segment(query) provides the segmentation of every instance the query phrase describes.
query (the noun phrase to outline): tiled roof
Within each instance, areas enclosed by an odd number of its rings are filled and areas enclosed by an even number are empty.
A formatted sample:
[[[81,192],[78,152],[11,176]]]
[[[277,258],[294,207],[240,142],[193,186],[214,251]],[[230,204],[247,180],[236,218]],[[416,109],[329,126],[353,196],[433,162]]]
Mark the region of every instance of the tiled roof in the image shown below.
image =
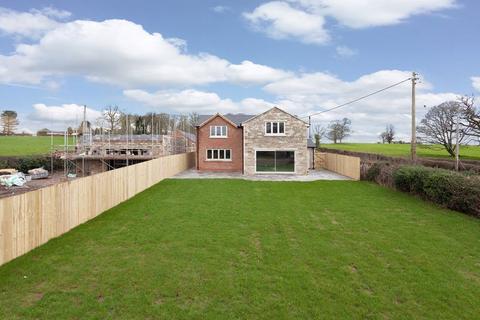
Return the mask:
[[[232,122],[239,126],[245,121],[255,116],[253,115],[249,115],[240,113],[238,114],[228,114],[222,115],[226,118]],[[199,120],[197,124],[197,125],[201,124],[213,116],[214,115],[199,115]]]

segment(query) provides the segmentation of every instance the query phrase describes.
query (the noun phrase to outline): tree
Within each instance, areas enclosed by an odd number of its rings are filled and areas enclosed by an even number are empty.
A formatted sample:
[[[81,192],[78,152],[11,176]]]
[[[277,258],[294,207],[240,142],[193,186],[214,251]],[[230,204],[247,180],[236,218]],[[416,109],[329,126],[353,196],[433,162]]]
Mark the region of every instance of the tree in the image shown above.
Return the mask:
[[[17,113],[14,111],[8,110],[4,110],[0,116],[0,120],[2,128],[3,128],[2,133],[5,135],[10,135],[14,134],[14,132],[19,124],[19,122],[17,118]]]
[[[459,123],[459,133],[458,140],[460,144],[469,137],[470,130],[466,120],[466,114],[463,109],[461,103],[457,101],[448,101],[436,106],[432,107],[421,121],[421,125],[416,128],[419,134],[419,141],[430,144],[438,144],[444,147],[447,152],[453,157],[455,156],[456,133],[457,129],[457,119]]]
[[[37,131],[37,136],[47,136],[50,132],[51,131],[47,128],[44,128]]]
[[[114,131],[120,127],[120,125],[122,118],[122,113],[119,109],[118,106],[114,105],[116,106],[107,106],[103,112],[103,118],[106,122],[108,126],[110,133],[114,133]]]
[[[459,98],[459,102],[461,103],[464,114],[468,127],[470,128],[469,135],[480,139],[480,109],[475,108],[475,96],[464,96]]]
[[[320,148],[320,144],[323,137],[324,138],[326,136],[327,132],[327,128],[324,127],[318,124],[313,127],[315,143],[315,145],[316,148]]]
[[[199,123],[199,118],[200,120],[199,114],[195,112],[191,112],[189,115],[189,124],[191,132],[195,132],[196,125],[200,124]]]
[[[393,142],[395,135],[395,130],[393,125],[392,124],[388,124],[386,127],[385,131],[380,134],[380,138],[382,139],[382,143],[388,142],[386,143],[390,144]]]
[[[333,141],[335,144],[338,142],[342,143],[342,140],[349,136],[350,136],[351,130],[351,122],[352,121],[347,118],[343,118],[342,120],[336,120],[331,122],[328,127],[327,136],[328,139]]]

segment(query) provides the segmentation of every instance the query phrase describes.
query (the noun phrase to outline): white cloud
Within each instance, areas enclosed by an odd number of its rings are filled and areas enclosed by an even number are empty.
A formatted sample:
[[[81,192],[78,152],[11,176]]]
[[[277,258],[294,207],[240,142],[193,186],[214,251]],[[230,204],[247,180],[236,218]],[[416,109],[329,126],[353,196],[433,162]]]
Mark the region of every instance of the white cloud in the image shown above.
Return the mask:
[[[472,82],[472,86],[475,87],[473,88],[480,92],[480,77],[471,77]]]
[[[349,58],[354,56],[358,54],[358,51],[348,47],[349,46],[337,46],[336,48],[336,52],[337,56],[344,58]]]
[[[38,13],[51,17],[59,19],[64,19],[68,18],[72,15],[71,12],[65,10],[61,10],[53,7],[45,7],[39,10],[35,9],[30,10],[34,13]]]
[[[240,64],[236,65],[230,65],[229,70],[227,75],[229,80],[235,83],[256,84],[260,84],[279,80],[294,75],[290,72],[284,71],[285,70],[276,69],[263,65],[256,64],[250,61],[244,61]]]
[[[29,12],[22,12],[0,7],[0,33],[17,36],[32,38],[37,39],[47,32],[55,28],[59,25],[58,19],[63,19],[71,16],[70,12],[56,9],[51,7],[47,7],[39,10],[32,10]]]
[[[285,0],[283,1],[273,1],[262,4],[249,13],[244,13],[244,15],[254,28],[263,32],[274,39],[295,38],[304,43],[325,44],[329,39],[325,24],[325,18],[333,18],[340,24],[354,29],[392,25],[400,23],[415,15],[425,14],[455,7],[456,0],[371,0],[367,1],[351,0]]]
[[[159,91],[154,93],[150,93],[146,91],[137,89],[138,90],[125,90],[124,95],[133,100],[154,108],[165,110],[172,110],[181,113],[195,112],[200,113],[240,113],[259,113],[275,105],[262,99],[248,98],[244,99],[238,102],[235,102],[229,99],[222,99],[215,93],[190,89],[181,91]]]
[[[411,72],[398,70],[382,70],[377,72],[364,75],[352,81],[345,81],[334,75],[320,72],[305,74],[271,83],[263,87],[266,91],[278,97],[277,103],[281,106],[287,106],[289,111],[302,115],[306,115],[331,108],[406,79],[411,76]],[[410,129],[411,91],[410,82],[408,81],[403,84],[345,107],[313,117],[313,121],[326,126],[330,121],[346,117],[351,119],[354,132],[351,141],[376,141],[378,135],[384,128],[386,124],[393,124],[397,129],[399,138],[408,140]],[[423,79],[417,86],[417,118],[419,122],[428,108],[445,101],[458,98],[456,93],[433,93],[433,86]]]
[[[270,37],[276,39],[296,38],[305,43],[323,44],[329,41],[330,37],[327,31],[324,29],[325,19],[322,15],[313,14],[301,9],[294,8],[289,3],[281,1],[274,1],[263,4],[256,8],[250,13],[244,13],[244,17],[248,20],[255,29],[265,33]]]
[[[63,104],[59,106],[48,106],[42,103],[38,103],[33,105],[33,111],[28,115],[28,119],[34,121],[40,122],[44,122],[46,125],[51,124],[71,124],[73,125],[78,124],[82,121],[83,117],[84,107],[80,105],[74,104]],[[102,113],[96,109],[86,108],[86,117],[88,121],[95,123],[95,120],[101,117]]]
[[[186,41],[176,38],[164,38],[160,33],[148,33],[140,25],[124,20],[108,20],[101,22],[77,20],[59,25],[45,34],[36,44],[18,44],[13,55],[0,55],[0,83],[17,83],[40,84],[64,75],[81,75],[92,81],[106,83],[126,87],[153,86],[179,86],[200,85],[216,82],[228,81],[246,83],[259,83],[276,80],[288,74],[283,71],[245,61],[238,65],[233,64],[226,60],[207,53],[191,54],[186,53]]]
[[[221,5],[218,5],[214,7],[213,6],[212,10],[217,13],[223,13],[228,11],[232,9],[230,7]]]

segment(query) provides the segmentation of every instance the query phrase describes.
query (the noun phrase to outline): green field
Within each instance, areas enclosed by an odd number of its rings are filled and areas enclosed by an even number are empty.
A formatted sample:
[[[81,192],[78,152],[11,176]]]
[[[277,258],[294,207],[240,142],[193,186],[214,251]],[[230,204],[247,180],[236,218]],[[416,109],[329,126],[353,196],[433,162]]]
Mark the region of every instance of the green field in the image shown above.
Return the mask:
[[[21,156],[36,155],[49,154],[51,149],[51,137],[45,136],[36,137],[30,136],[0,136],[0,156]],[[64,144],[64,138],[60,136],[56,136],[54,139],[54,145],[60,145]]]
[[[352,151],[372,153],[400,157],[408,157],[410,154],[410,144],[386,144],[364,143],[343,143],[339,144],[322,144],[321,147],[336,149]],[[430,157],[451,158],[449,154],[440,146],[430,146],[418,145],[417,150],[418,157]],[[461,146],[460,151],[461,158],[465,159],[480,160],[480,146]]]
[[[0,319],[352,319],[476,319],[480,313],[480,220],[459,213],[441,209],[413,197],[366,182],[341,181],[295,182],[258,182],[238,180],[166,180],[87,223],[0,268]]]

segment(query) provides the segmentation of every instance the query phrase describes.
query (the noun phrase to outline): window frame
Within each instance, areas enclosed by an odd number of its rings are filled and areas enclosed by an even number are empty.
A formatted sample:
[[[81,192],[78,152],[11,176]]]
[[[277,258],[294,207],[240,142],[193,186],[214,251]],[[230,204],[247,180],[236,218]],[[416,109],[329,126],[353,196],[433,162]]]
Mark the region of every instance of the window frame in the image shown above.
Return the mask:
[[[282,175],[297,174],[297,149],[293,149],[287,148],[288,149],[276,148],[259,148],[254,150],[255,175],[256,174],[260,174],[260,175],[264,174],[268,175],[269,174],[280,174]],[[275,162],[275,169],[276,167],[276,153],[279,152],[293,152],[294,170],[292,171],[258,171],[257,168],[257,153],[260,152],[274,152]]]
[[[265,137],[266,136],[286,136],[286,121],[265,121],[264,130]],[[281,126],[283,128],[283,132],[281,134],[279,131]],[[276,129],[276,134],[274,131],[273,133],[275,127]],[[268,132],[269,130],[267,129],[270,129],[270,132]]]
[[[232,161],[232,149],[206,149],[205,154],[205,161],[213,162],[212,161],[228,162]],[[211,154],[211,158],[208,157],[209,153],[209,150]],[[223,153],[223,159],[219,156]],[[227,158],[227,150],[228,152],[229,158]]]
[[[209,128],[209,137],[212,138],[228,138],[228,126],[226,125],[211,125]],[[225,134],[223,135],[222,133],[223,129],[221,128],[225,128]],[[217,130],[219,129],[220,131],[220,135],[217,135]],[[214,133],[213,135],[211,134]]]

